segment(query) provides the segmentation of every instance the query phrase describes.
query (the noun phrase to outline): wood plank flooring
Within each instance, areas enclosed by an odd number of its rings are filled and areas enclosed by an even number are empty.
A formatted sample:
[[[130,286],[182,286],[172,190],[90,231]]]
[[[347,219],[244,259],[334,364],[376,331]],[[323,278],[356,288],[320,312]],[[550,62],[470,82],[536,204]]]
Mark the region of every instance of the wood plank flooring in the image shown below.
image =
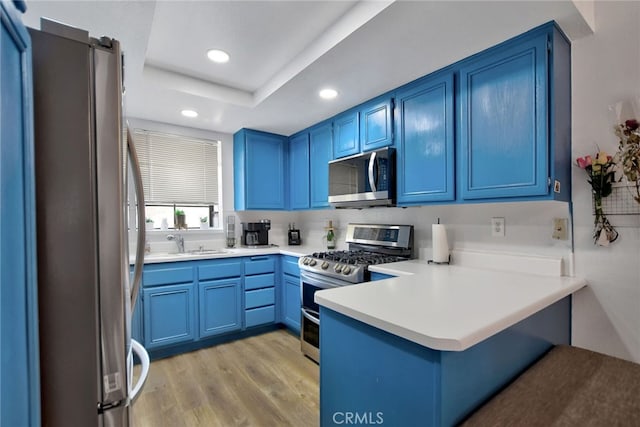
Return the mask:
[[[134,427],[265,426],[289,426],[302,427],[319,425],[319,367],[300,353],[299,339],[284,329],[271,332],[152,362],[149,377],[140,397],[133,406]]]

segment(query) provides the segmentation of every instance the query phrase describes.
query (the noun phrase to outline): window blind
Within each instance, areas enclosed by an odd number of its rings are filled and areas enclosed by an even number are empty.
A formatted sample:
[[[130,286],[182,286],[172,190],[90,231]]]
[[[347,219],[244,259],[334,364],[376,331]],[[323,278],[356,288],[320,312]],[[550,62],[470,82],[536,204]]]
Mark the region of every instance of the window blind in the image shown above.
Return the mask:
[[[213,141],[139,129],[135,129],[132,134],[139,158],[144,188],[145,200],[147,204],[219,204],[218,175],[218,141]]]

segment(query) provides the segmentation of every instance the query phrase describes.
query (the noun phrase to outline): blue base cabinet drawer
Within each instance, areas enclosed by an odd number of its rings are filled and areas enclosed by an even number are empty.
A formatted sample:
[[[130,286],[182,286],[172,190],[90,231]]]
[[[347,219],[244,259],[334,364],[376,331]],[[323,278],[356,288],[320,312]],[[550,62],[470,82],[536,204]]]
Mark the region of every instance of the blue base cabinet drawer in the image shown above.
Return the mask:
[[[300,270],[298,264],[298,258],[291,256],[283,256],[282,266],[282,270],[283,274],[287,274],[292,276],[299,277],[300,275]]]
[[[199,338],[207,337],[223,333],[241,329],[241,289],[240,278],[239,278],[200,282],[199,287]]]
[[[276,262],[274,256],[257,256],[246,259],[244,266],[244,274],[247,276],[265,273],[271,273],[275,272],[275,266]]]
[[[146,349],[152,349],[172,344],[188,342],[195,338],[195,317],[194,288],[193,283],[176,285],[161,286],[143,290],[144,322],[144,339]]]
[[[245,327],[248,328],[261,325],[267,324],[275,322],[275,306],[268,306],[259,308],[251,309],[245,311]]]
[[[245,277],[245,290],[260,289],[260,288],[273,287],[275,284],[275,273],[270,273],[268,274],[264,274],[252,276]]]
[[[275,288],[266,288],[264,289],[254,290],[245,292],[245,308],[249,309],[271,305],[275,303]]]
[[[193,268],[191,265],[184,267],[176,267],[174,263],[170,263],[166,264],[158,264],[145,266],[143,274],[143,285],[146,287],[160,285],[166,285],[190,282],[194,281],[194,273]]]
[[[218,279],[234,277],[240,277],[242,274],[242,264],[240,260],[234,260],[228,261],[223,260],[219,261],[207,261],[206,264],[200,264],[198,267],[198,279],[202,281],[203,280]]]

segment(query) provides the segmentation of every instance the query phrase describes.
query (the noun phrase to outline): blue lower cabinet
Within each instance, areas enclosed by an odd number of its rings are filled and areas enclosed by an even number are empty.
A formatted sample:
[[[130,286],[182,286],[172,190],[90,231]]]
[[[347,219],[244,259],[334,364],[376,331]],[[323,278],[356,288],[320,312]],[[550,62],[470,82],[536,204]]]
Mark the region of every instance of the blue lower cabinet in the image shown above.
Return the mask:
[[[288,327],[298,333],[300,332],[301,301],[300,288],[300,281],[299,277],[291,276],[285,273],[283,280],[283,323]]]
[[[195,337],[195,314],[194,283],[152,287],[143,290],[144,310],[144,326],[145,348],[152,349],[178,343],[193,341]]]
[[[241,283],[240,278],[228,279],[209,281],[199,283],[199,338],[203,338],[227,332],[241,330]]]
[[[269,306],[245,310],[245,327],[248,328],[269,324],[275,322],[275,308],[274,304]]]
[[[373,281],[383,280],[395,277],[395,276],[382,273],[372,272],[370,274],[370,280]]]

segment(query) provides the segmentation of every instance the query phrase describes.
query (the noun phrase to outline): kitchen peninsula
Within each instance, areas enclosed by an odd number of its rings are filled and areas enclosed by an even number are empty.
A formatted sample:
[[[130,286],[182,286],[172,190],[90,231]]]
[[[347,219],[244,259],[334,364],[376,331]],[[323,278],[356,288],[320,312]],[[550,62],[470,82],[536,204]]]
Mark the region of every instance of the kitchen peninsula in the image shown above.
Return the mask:
[[[372,271],[399,277],[317,292],[315,298],[321,309],[320,381],[321,387],[321,426],[342,424],[347,416],[392,425],[456,425],[556,344],[570,344],[571,294],[587,285],[584,279],[500,271],[452,265],[430,265],[420,259],[383,266],[372,266]]]

